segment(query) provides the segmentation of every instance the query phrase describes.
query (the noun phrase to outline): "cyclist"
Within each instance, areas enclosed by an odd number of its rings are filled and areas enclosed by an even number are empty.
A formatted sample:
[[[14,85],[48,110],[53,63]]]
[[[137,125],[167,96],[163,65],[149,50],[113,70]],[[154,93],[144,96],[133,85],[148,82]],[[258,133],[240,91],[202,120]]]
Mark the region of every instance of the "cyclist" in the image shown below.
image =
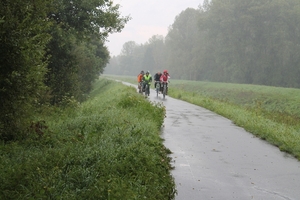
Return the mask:
[[[140,73],[139,75],[138,73],[137,79],[138,83],[138,87],[140,94],[141,92],[142,87],[141,89],[142,85],[142,84],[144,73],[143,69]]]
[[[160,79],[161,75],[162,75],[160,71],[158,71],[154,76],[154,82],[155,80],[154,87],[155,89],[156,87],[157,86],[155,85],[160,84],[160,88],[161,88]]]
[[[167,87],[166,95],[168,92],[168,82],[170,81],[168,81],[170,77],[170,76],[167,70],[164,70],[162,76],[161,74],[160,81],[161,83],[165,83]]]
[[[149,71],[147,71],[145,75],[143,77],[143,92],[145,89],[146,84],[149,84],[149,89],[148,87],[149,91],[148,97],[150,93],[150,86],[152,81],[152,77]]]

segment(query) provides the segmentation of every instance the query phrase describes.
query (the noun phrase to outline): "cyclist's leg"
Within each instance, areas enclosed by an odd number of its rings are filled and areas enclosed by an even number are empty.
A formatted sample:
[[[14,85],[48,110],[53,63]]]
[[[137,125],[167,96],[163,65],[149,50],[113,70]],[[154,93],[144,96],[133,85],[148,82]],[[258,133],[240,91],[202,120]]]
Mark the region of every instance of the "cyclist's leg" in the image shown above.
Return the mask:
[[[160,94],[161,90],[161,84],[162,83],[158,82],[159,86],[158,85],[159,88],[158,90]]]
[[[166,96],[168,93],[168,83],[166,81],[165,85],[166,83]]]

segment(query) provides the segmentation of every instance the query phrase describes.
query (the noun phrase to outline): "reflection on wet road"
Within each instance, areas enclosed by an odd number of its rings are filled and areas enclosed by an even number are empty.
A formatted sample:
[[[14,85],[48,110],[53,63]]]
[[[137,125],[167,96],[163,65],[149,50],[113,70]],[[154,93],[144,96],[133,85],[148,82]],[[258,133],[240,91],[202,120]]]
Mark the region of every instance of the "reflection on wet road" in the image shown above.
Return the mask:
[[[296,200],[300,199],[300,163],[294,158],[278,150],[278,148],[271,145],[247,132],[242,128],[236,126],[229,120],[205,109],[167,96],[164,101],[161,96],[157,98],[154,90],[151,90],[150,101],[162,102],[166,107],[166,116],[162,136],[165,140],[164,145],[174,153],[171,155],[175,168],[172,172],[177,186],[178,194],[175,200],[205,200],[209,199],[220,200],[236,199],[241,200],[253,199],[260,200]]]

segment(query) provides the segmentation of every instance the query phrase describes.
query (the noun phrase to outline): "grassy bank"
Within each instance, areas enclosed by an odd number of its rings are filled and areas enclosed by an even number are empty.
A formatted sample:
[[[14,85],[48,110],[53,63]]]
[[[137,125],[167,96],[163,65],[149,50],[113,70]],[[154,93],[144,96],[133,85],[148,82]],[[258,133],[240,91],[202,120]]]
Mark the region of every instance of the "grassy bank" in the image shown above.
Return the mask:
[[[153,105],[147,101],[133,89],[112,81],[102,79],[97,82],[89,100],[81,105],[70,102],[73,108],[64,110],[48,110],[48,114],[40,117],[39,121],[44,120],[43,126],[39,127],[40,132],[33,130],[31,135],[25,140],[12,142],[7,144],[1,143],[0,147],[1,157],[0,179],[1,183],[0,190],[0,199],[104,199],[173,199],[175,194],[175,184],[170,172],[171,168],[169,164],[170,159],[168,156],[169,150],[163,146],[159,133],[164,117],[164,108],[160,105]]]
[[[300,89],[284,88],[263,86],[239,84],[205,82],[176,80],[171,80],[169,87],[169,95],[175,98],[179,99],[201,106],[232,120],[234,123],[257,136],[280,148],[280,150],[284,151],[294,156],[300,161]],[[135,77],[126,77],[110,76],[130,82],[136,83]]]

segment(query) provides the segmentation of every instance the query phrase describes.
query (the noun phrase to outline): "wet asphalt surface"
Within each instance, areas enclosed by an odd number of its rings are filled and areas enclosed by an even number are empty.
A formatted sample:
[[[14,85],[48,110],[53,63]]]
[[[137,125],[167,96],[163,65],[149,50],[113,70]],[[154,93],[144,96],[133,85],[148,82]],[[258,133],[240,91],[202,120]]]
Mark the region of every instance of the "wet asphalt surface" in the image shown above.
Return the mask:
[[[166,108],[166,116],[162,133],[162,138],[164,138],[164,145],[172,151],[172,164],[175,168],[172,172],[176,185],[177,193],[176,200],[206,200],[210,199],[219,200],[226,200],[231,199],[246,200],[250,199],[261,200],[300,200],[300,162],[292,156],[282,152],[276,147],[258,138],[247,132],[242,128],[236,126],[229,120],[204,108],[179,100],[167,96],[164,100],[161,95],[157,97],[155,91],[151,90],[149,100],[156,102],[162,102]]]

